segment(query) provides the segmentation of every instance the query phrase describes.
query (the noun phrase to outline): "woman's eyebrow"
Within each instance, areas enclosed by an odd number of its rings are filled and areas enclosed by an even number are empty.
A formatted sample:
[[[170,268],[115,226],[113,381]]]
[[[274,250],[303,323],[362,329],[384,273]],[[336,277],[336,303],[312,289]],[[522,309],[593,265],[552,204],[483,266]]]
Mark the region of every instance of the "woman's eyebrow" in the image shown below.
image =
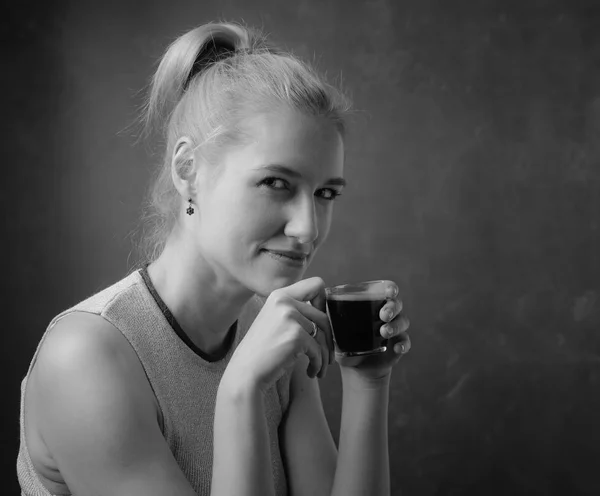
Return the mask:
[[[266,169],[275,172],[285,174],[291,177],[298,178],[298,179],[302,178],[302,174],[295,170],[280,164],[267,164],[267,165],[260,167],[259,170]],[[340,177],[328,179],[325,183],[327,185],[342,186],[346,186],[347,183],[346,180]]]
[[[336,177],[338,178],[332,178],[328,180],[325,184],[328,185],[345,187],[347,185],[347,181],[340,177]]]

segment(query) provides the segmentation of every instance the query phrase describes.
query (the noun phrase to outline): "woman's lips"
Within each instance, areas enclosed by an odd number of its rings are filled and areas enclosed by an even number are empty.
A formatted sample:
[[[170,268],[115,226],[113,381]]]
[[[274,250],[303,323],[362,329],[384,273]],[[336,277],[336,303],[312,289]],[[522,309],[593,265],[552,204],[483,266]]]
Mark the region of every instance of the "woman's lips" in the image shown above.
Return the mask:
[[[285,251],[279,250],[275,250],[263,249],[262,251],[278,262],[297,267],[303,267],[306,263],[308,259],[308,255],[304,253],[300,252]]]

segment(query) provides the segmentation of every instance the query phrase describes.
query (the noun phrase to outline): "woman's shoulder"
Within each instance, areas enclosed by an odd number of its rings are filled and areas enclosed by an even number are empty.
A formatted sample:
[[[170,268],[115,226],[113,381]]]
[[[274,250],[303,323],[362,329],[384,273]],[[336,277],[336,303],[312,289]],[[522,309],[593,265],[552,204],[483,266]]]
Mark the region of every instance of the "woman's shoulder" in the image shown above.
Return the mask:
[[[140,439],[159,432],[160,419],[158,405],[137,356],[121,333],[102,317],[95,314],[74,311],[57,321],[44,340],[28,379],[24,397],[25,432],[30,458],[38,471],[53,480],[64,479],[63,473],[56,460],[60,459],[66,466],[77,467],[81,457],[118,456],[135,444],[139,447]],[[107,472],[103,466],[98,466],[101,473]]]
[[[50,320],[34,356],[34,367],[39,362],[50,362],[58,364],[62,361],[72,362],[77,356],[91,349],[101,357],[111,350],[125,348],[126,343],[121,334],[104,314],[107,307],[139,282],[140,277],[136,270],[109,285],[95,290],[92,294],[84,297],[76,303],[67,307]]]
[[[102,359],[106,359],[117,350],[123,347],[122,339],[117,329],[107,320],[99,314],[87,311],[78,310],[76,306],[73,310],[62,316],[51,326],[40,348],[36,362],[41,362],[58,365],[74,364],[82,360],[78,357],[88,358],[88,354],[96,355]]]
[[[48,332],[40,346],[32,371],[32,375],[41,375],[45,377],[61,376],[68,373],[75,374],[85,379],[86,374],[94,373],[116,366],[129,369],[136,366],[141,366],[134,350],[120,331],[110,322],[99,314],[90,312],[73,310],[56,321]]]
[[[35,363],[32,370],[32,375],[42,375],[46,377],[50,377],[56,374],[75,373],[84,375],[94,369],[98,370],[108,365],[135,363],[137,359],[135,353],[123,335],[107,320],[99,314],[76,310],[70,312],[59,319],[48,332],[39,349]]]
[[[40,346],[36,360],[30,372],[27,385],[27,401],[36,406],[30,412],[37,420],[41,429],[52,429],[52,412],[57,416],[68,409],[76,409],[84,405],[127,400],[123,408],[131,407],[133,403],[142,403],[146,406],[156,406],[152,392],[136,353],[122,334],[109,322],[101,316],[91,313],[74,311],[58,320]],[[43,416],[38,417],[35,412],[44,412]],[[42,422],[42,417],[48,419]]]

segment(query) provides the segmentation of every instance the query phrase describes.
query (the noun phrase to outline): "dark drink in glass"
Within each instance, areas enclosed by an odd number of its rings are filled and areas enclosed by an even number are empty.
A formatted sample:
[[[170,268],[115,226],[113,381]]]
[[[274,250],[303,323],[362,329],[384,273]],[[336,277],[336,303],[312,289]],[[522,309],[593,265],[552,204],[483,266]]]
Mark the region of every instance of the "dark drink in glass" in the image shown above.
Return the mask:
[[[337,353],[346,356],[359,356],[385,352],[387,348],[387,339],[382,337],[380,329],[385,322],[380,319],[379,312],[388,299],[386,295],[386,285],[384,281],[370,281],[356,284],[348,284],[334,287],[326,288],[327,304],[327,311],[333,331],[333,335]]]

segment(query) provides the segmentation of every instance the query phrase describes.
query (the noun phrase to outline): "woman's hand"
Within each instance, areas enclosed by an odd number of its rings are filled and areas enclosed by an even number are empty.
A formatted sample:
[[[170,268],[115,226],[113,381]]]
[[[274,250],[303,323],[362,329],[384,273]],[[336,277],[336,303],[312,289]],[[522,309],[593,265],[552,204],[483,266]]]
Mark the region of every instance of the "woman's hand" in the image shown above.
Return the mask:
[[[309,359],[307,374],[311,377],[323,377],[329,364],[333,362],[333,338],[328,318],[325,312],[325,293],[323,280],[317,277],[313,277],[274,291],[269,296],[252,325],[234,353],[224,375],[229,384],[241,384],[252,388],[256,387],[264,392],[292,366],[301,354],[306,354]],[[314,323],[319,328],[314,338],[310,336],[314,331]]]
[[[380,319],[386,323],[380,327],[381,336],[388,339],[386,352],[360,357],[346,357],[336,354],[336,358],[342,370],[342,374],[347,374],[359,380],[375,381],[387,379],[391,373],[391,369],[399,360],[401,356],[409,351],[411,347],[411,342],[407,332],[410,324],[409,319],[402,313],[403,303],[398,297],[398,287],[393,281],[387,281],[388,285],[387,293],[388,301],[380,310]]]

